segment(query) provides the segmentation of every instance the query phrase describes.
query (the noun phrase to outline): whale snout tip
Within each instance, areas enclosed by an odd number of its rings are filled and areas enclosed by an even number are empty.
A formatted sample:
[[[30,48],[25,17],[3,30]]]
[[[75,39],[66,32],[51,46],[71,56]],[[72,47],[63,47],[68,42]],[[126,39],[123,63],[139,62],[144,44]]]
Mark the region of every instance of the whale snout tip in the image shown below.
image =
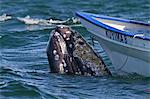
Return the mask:
[[[69,26],[63,25],[58,25],[55,30],[55,31],[59,33],[65,38],[70,37],[71,33],[72,35],[72,30]]]

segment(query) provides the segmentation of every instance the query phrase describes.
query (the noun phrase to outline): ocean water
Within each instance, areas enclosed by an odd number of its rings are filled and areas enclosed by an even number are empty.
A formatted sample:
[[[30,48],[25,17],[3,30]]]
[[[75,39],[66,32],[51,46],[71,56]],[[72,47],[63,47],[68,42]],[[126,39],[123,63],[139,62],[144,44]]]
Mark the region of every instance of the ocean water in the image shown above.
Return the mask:
[[[0,99],[150,99],[150,78],[147,78],[135,75],[136,76],[121,76],[115,75],[115,70],[112,65],[104,51],[99,45],[93,47],[103,58],[110,70],[114,73],[114,77],[92,77],[84,76],[62,75],[58,74],[50,73],[48,61],[47,62],[46,50],[47,44],[51,30],[55,27],[55,24],[40,24],[39,20],[43,19],[54,18],[58,19],[65,20],[69,18],[76,17],[75,14],[76,11],[83,11],[95,13],[128,19],[137,20],[145,22],[150,22],[150,0],[87,0],[47,0],[0,0],[0,64]],[[89,33],[81,24],[77,24],[72,22],[70,25],[71,27],[81,33],[88,42],[91,42],[89,37]],[[24,18],[29,15],[33,20],[27,20],[28,23],[21,22],[18,18]],[[9,17],[3,15],[8,13]]]

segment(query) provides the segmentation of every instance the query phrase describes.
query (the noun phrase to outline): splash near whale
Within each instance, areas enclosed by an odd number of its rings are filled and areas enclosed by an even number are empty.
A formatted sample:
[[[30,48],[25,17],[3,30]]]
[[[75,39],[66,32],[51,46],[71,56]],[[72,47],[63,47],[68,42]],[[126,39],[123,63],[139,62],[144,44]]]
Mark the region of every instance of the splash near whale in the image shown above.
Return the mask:
[[[107,68],[101,57],[97,54],[94,51],[90,46],[83,38],[79,33],[73,30],[70,27],[62,25],[61,26],[57,26],[56,29],[51,32],[50,37],[47,48],[47,54],[51,72],[55,73],[68,74],[72,74],[93,76],[110,75],[111,75],[111,73]]]

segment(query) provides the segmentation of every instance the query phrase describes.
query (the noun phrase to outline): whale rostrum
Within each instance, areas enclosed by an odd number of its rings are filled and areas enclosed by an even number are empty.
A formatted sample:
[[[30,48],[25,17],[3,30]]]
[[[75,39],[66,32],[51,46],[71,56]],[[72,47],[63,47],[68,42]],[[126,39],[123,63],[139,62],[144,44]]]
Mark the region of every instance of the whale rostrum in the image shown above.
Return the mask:
[[[111,75],[111,73],[107,68],[104,62],[100,56],[101,55],[96,54],[92,48],[84,39],[79,33],[73,30],[70,27],[62,25],[61,26],[57,26],[56,29],[51,32],[47,48],[47,54],[51,72],[55,73],[68,74],[87,75],[92,76]]]

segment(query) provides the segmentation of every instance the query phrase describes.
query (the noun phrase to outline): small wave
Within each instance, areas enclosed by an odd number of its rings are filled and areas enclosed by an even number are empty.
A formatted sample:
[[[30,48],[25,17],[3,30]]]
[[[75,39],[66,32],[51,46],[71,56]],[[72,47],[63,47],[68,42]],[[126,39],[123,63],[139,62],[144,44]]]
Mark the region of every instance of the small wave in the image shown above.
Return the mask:
[[[11,97],[11,98],[15,98],[13,97],[20,99],[18,97],[22,96],[27,97],[34,98],[34,99],[38,97],[42,97],[41,94],[40,89],[39,91],[38,87],[32,85],[19,81],[9,81],[11,82],[7,82],[4,86],[3,84],[3,87],[0,88],[1,92],[0,90],[2,96],[6,98],[7,99]]]
[[[12,68],[8,66],[6,67],[0,67],[0,71],[1,75],[3,73],[8,73],[17,75],[21,74],[22,73],[30,73],[28,74],[33,73],[43,74],[47,74],[50,72],[48,71],[38,70],[34,70],[24,69]],[[21,76],[22,75],[20,75],[20,76]]]
[[[72,17],[73,18],[69,18],[65,20],[53,19],[52,18],[48,19],[44,19],[32,18],[28,15],[26,17],[20,18],[22,17],[17,17],[18,20],[25,23],[25,24],[34,25],[54,25],[55,24],[56,25],[61,24],[70,25],[75,24],[79,24],[80,22],[80,20],[76,18]]]
[[[12,19],[12,16],[5,14],[4,14],[0,16],[0,22]]]

